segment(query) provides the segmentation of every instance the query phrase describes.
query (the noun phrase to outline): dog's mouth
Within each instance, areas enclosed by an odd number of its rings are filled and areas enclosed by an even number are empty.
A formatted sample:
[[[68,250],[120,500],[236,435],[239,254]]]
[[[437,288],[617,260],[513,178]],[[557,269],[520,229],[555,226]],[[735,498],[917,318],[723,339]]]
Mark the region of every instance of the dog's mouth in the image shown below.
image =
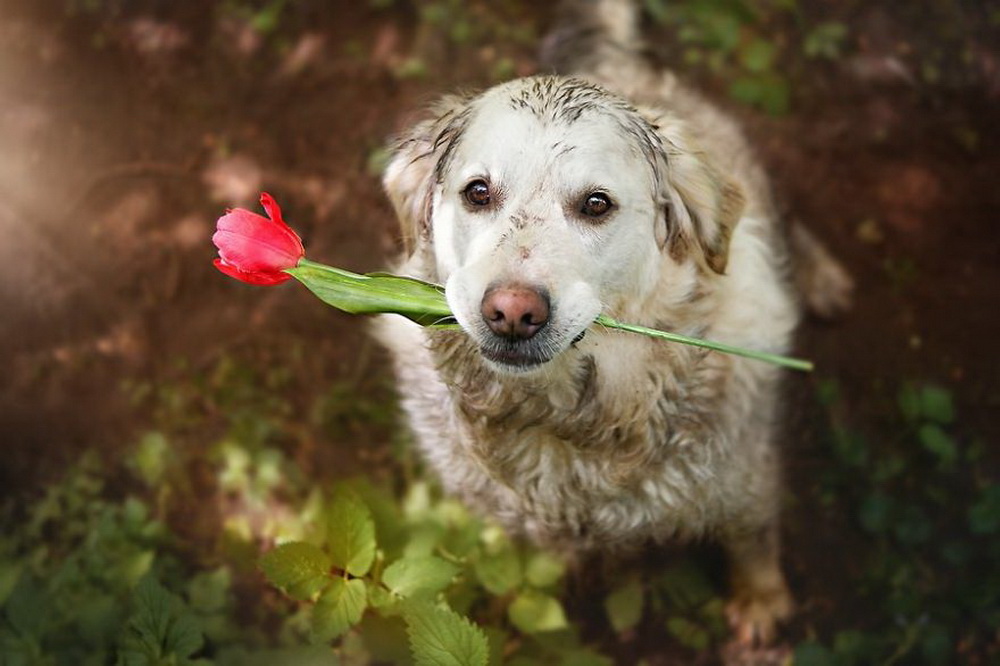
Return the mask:
[[[526,341],[509,340],[492,336],[488,340],[481,344],[479,350],[483,358],[502,371],[517,373],[530,371],[546,364],[551,361],[564,351],[560,345],[554,344],[550,341],[533,339]],[[568,347],[573,347],[585,337],[587,330],[583,330],[573,338]]]
[[[488,361],[502,369],[511,372],[524,372],[538,367],[552,360],[553,354],[547,353],[536,345],[502,340],[493,340],[480,346],[480,353]]]

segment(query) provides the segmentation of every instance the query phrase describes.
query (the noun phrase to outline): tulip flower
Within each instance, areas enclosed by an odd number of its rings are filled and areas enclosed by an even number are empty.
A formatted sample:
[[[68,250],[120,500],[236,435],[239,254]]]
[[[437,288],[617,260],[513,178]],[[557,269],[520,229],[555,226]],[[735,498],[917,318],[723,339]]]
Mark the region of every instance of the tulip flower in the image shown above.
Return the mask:
[[[280,208],[274,199],[267,193],[261,193],[260,203],[268,214],[268,218],[244,209],[230,209],[217,221],[217,230],[212,239],[219,252],[219,257],[214,260],[214,265],[225,274],[248,283],[258,285],[276,285],[293,277],[284,271],[297,266],[304,255],[304,250],[300,237],[283,221]]]
[[[401,315],[427,327],[458,329],[441,286],[408,277],[379,273],[358,274],[311,261],[305,258],[301,239],[282,219],[280,209],[272,197],[264,192],[260,200],[270,219],[242,209],[230,210],[219,219],[213,241],[220,251],[214,264],[221,272],[251,284],[262,285],[278,284],[294,277],[325,303],[346,312],[357,314],[393,313]],[[800,370],[812,370],[812,362],[695,338],[621,322],[602,314],[593,322],[605,328],[620,330],[750,358]]]

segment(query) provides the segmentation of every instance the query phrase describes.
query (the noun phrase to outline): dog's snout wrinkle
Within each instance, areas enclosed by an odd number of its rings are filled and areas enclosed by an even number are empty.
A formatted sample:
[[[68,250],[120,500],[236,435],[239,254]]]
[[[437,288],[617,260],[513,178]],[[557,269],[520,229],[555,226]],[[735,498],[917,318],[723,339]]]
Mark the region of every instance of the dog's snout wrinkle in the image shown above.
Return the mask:
[[[481,314],[488,327],[498,336],[515,340],[526,340],[531,338],[548,323],[550,312],[550,303],[546,294],[540,290],[520,285],[494,287],[488,289],[481,302]]]

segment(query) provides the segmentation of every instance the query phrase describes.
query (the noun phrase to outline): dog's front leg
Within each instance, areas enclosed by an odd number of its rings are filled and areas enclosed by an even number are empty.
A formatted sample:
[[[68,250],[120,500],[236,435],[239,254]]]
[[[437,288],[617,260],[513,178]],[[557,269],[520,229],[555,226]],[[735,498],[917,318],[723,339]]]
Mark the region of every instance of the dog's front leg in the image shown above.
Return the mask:
[[[780,567],[780,540],[777,519],[757,530],[743,530],[731,532],[724,536],[723,543],[729,555],[732,596],[727,608],[727,615],[737,642],[746,647],[758,647],[772,642],[776,636],[777,624],[791,616],[793,603]]]

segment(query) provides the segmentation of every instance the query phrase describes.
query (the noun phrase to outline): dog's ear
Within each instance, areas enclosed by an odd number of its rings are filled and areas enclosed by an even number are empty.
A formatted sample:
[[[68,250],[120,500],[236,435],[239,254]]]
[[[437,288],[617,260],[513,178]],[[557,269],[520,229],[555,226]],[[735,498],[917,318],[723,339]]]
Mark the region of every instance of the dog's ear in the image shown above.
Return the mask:
[[[406,253],[412,253],[421,242],[429,239],[431,230],[431,219],[434,185],[439,180],[443,162],[451,152],[468,116],[466,98],[452,96],[442,99],[434,108],[434,117],[417,124],[398,141],[383,177],[383,184],[399,219]]]
[[[672,256],[680,260],[689,249],[696,250],[707,266],[716,273],[723,274],[727,266],[731,236],[743,212],[745,200],[741,188],[717,171],[678,122],[670,122],[658,128],[666,156],[665,172],[662,176],[667,200],[667,243]]]

